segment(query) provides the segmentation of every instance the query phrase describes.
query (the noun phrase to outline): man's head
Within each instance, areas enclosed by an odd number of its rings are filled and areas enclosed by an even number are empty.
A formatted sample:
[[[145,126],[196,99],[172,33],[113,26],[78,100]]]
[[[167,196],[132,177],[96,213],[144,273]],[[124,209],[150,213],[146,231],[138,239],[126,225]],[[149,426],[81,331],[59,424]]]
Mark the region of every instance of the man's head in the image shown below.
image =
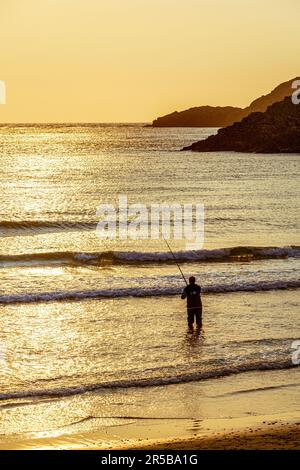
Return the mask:
[[[189,277],[189,282],[191,285],[195,284],[196,279],[194,278],[196,277],[193,276]]]

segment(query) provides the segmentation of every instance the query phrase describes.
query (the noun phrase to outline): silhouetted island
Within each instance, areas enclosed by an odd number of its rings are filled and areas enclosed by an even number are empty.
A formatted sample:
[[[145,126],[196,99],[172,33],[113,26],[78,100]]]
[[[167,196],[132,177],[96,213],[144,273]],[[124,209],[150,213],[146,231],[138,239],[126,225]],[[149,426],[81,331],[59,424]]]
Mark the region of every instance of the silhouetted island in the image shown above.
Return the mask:
[[[182,150],[189,150],[201,152],[224,151],[250,152],[261,153],[300,153],[300,105],[296,105],[292,103],[291,97],[286,97],[283,101],[275,103],[269,107],[265,112],[255,112],[246,117],[240,122],[235,123],[229,127],[220,129],[217,134],[183,148]]]
[[[202,107],[196,107],[180,112],[176,111],[172,113],[154,120],[152,124],[153,127],[223,127],[231,124],[241,119],[243,110],[242,108],[228,106],[226,107],[200,106]]]
[[[246,108],[233,107],[229,106],[225,107],[221,107],[205,106],[195,107],[179,112],[176,111],[170,114],[160,117],[153,121],[152,126],[155,127],[225,127],[239,121],[253,112],[264,112],[271,105],[276,102],[282,101],[286,97],[291,95],[294,90],[292,88],[292,83],[300,78],[295,78],[277,86],[272,92],[255,100]]]

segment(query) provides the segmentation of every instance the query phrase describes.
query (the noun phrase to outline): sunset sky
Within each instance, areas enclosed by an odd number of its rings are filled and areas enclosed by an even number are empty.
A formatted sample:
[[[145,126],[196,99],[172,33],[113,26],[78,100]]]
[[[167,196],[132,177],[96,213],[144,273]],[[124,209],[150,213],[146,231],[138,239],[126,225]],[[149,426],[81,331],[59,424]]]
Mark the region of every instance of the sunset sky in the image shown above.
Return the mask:
[[[0,0],[0,79],[7,83],[7,105],[0,105],[0,122],[145,122],[172,111],[204,104],[245,106],[255,98],[268,92],[278,84],[299,75],[300,13],[300,0]]]

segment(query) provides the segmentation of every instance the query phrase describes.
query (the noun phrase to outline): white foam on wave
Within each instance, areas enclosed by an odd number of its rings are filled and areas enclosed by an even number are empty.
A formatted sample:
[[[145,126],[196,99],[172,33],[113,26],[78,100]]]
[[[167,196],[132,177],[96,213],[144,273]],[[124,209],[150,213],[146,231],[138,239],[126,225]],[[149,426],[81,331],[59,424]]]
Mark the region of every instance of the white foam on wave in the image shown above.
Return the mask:
[[[155,263],[163,263],[174,262],[173,256],[169,251],[163,252],[110,251],[106,252],[52,252],[24,254],[20,255],[0,256],[0,263],[5,266],[13,265],[15,266],[29,263],[34,266],[41,264],[61,264],[68,265],[77,264],[87,265],[91,264],[100,265],[104,262],[109,262],[113,264],[132,264]],[[228,262],[243,261],[248,261],[264,259],[295,258],[300,258],[300,247],[293,246],[283,247],[245,247],[244,246],[227,248],[194,250],[190,251],[178,251],[173,254],[178,261],[185,262],[219,262],[224,261]]]
[[[59,301],[78,301],[95,298],[99,299],[104,298],[139,297],[165,296],[180,295],[181,289],[174,287],[142,288],[137,288],[133,287],[129,288],[104,289],[87,291],[67,291],[39,293],[17,294],[4,296],[0,296],[0,304],[25,303]],[[229,284],[217,284],[209,286],[203,286],[202,292],[212,294],[217,293],[246,292],[251,292],[275,290],[295,289],[300,287],[300,280],[289,280],[283,281],[277,280],[268,282],[245,282]]]

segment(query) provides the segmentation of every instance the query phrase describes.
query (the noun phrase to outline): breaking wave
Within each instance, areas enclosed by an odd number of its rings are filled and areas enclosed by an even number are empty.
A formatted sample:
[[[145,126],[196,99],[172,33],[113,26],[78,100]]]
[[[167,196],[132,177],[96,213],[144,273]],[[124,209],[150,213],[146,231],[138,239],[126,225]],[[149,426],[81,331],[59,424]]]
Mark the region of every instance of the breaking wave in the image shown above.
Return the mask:
[[[170,252],[150,252],[122,251],[92,252],[73,252],[51,252],[26,254],[6,256],[0,254],[0,265],[38,265],[49,265],[53,264],[60,265],[84,265],[129,264],[140,265],[138,264],[161,263],[173,263],[174,259]],[[233,262],[259,260],[287,258],[300,258],[300,246],[274,247],[255,247],[239,246],[237,247],[223,248],[210,250],[206,249],[187,251],[179,251],[174,253],[177,260],[183,262]]]
[[[37,293],[16,294],[0,296],[0,304],[26,303],[39,302],[64,301],[78,301],[92,299],[132,297],[150,297],[179,295],[182,290],[175,287],[141,288],[129,287],[131,288],[123,288],[77,291],[68,291]],[[277,281],[264,282],[260,281],[256,282],[244,282],[229,284],[217,284],[203,287],[202,292],[211,294],[239,292],[254,292],[276,290],[296,289],[300,287],[300,280],[288,280],[284,281],[276,280]]]
[[[189,373],[185,373],[175,376],[158,377],[142,379],[131,379],[84,385],[52,389],[41,389],[3,393],[0,394],[0,400],[18,399],[36,397],[64,397],[109,389],[128,388],[143,388],[155,386],[162,386],[192,382],[218,378],[240,373],[254,371],[279,370],[292,368],[295,367],[289,359],[280,359],[268,362],[257,361],[240,364],[237,366],[231,366],[217,367],[213,369],[202,371]]]

